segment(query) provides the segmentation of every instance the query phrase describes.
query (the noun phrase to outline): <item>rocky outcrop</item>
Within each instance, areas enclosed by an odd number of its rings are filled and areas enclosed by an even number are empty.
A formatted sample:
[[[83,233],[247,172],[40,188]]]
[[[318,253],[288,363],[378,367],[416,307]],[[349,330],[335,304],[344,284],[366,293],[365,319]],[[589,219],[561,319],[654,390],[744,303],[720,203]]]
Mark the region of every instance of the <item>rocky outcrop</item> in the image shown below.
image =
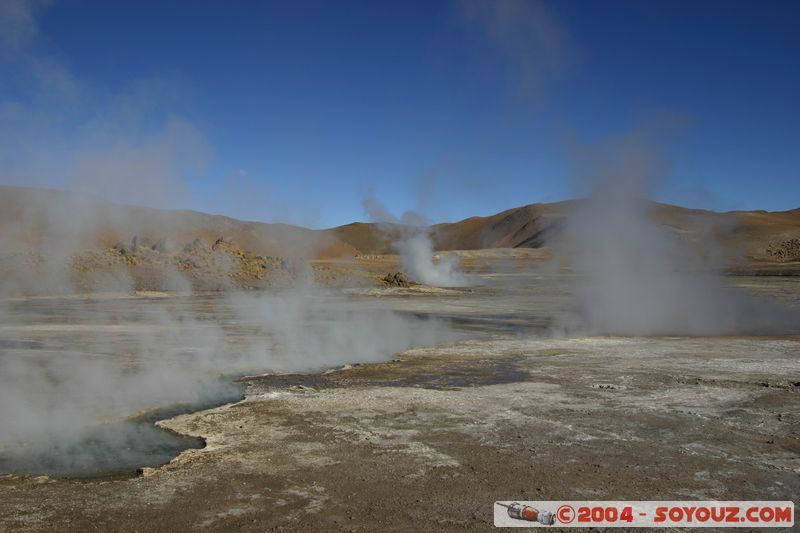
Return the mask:
[[[800,260],[800,239],[795,238],[793,239],[771,243],[766,250],[766,254],[771,258],[780,261],[796,261]]]
[[[386,275],[382,280],[385,284],[392,287],[396,287],[407,288],[411,286],[411,281],[405,273],[401,272],[394,272]]]

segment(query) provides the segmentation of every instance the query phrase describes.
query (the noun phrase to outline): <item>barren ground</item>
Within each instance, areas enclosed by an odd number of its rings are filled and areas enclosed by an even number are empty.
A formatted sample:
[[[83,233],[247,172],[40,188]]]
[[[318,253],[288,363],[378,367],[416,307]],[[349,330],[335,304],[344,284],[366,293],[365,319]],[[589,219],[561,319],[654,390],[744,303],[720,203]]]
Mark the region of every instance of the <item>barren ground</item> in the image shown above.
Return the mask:
[[[565,310],[568,290],[562,279],[531,274],[484,276],[485,285],[468,291],[427,292],[375,290],[348,295],[369,304],[378,300],[401,312],[443,318],[470,337],[457,342],[414,349],[398,355],[395,360],[305,375],[245,377],[246,400],[160,421],[158,426],[205,439],[206,448],[187,450],[166,465],[135,475],[73,479],[42,476],[8,475],[0,477],[0,531],[183,531],[203,528],[220,531],[296,530],[301,531],[361,531],[490,530],[494,500],[601,499],[758,499],[799,500],[800,487],[800,337],[551,338],[547,330],[554,317]],[[800,281],[796,278],[739,278],[729,280],[797,307],[800,302]],[[50,324],[68,322],[57,314],[49,318]]]

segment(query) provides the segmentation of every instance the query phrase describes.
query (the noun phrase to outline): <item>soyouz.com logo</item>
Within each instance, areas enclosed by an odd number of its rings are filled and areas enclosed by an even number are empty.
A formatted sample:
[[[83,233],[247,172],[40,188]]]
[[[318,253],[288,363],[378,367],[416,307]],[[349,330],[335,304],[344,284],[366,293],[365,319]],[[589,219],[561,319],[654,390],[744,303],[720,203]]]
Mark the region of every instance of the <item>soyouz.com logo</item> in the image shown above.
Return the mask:
[[[494,505],[494,525],[498,527],[647,527],[693,527],[788,528],[794,526],[794,503],[790,501],[497,501]]]

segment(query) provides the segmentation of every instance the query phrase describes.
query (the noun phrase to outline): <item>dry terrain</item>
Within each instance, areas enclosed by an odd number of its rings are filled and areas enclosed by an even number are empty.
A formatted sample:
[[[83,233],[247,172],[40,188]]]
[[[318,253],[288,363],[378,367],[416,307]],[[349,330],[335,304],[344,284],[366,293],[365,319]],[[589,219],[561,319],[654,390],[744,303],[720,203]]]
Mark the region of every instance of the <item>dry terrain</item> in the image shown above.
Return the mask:
[[[0,283],[15,294],[51,294],[57,292],[96,292],[124,286],[134,290],[214,290],[280,287],[310,278],[325,286],[380,286],[380,278],[397,265],[395,243],[405,231],[400,225],[359,223],[323,230],[312,230],[294,226],[243,221],[190,211],[170,211],[112,204],[93,197],[60,191],[0,186]],[[743,274],[800,274],[800,209],[783,212],[758,211],[719,213],[651,203],[652,214],[666,230],[705,256],[709,266]],[[546,261],[559,253],[563,228],[581,200],[546,204],[534,204],[508,210],[489,217],[474,217],[453,223],[437,224],[429,228],[436,251],[534,250],[537,258]],[[465,253],[466,262],[480,262],[484,259]],[[569,261],[560,258],[558,267],[569,267]]]
[[[408,230],[398,226],[357,223],[325,230],[242,221],[200,213],[130,207],[64,192],[0,187],[0,389],[5,423],[0,441],[0,531],[361,531],[490,530],[495,500],[617,499],[758,499],[799,500],[800,488],[800,321],[769,336],[705,336],[641,337],[590,336],[562,326],[576,316],[576,278],[560,240],[578,201],[533,205],[429,228],[437,254],[457,254],[469,286],[448,288],[421,286],[400,273],[394,242]],[[719,295],[737,288],[782,303],[781,320],[800,309],[800,211],[716,213],[650,203],[660,226],[699,252],[713,269],[728,268]]]
[[[336,292],[362,310],[387,305],[399,315],[438,320],[461,339],[412,348],[384,361],[297,374],[258,374],[240,379],[246,387],[244,400],[157,421],[159,427],[204,439],[203,449],[188,449],[163,466],[83,477],[14,474],[0,477],[0,529],[6,531],[183,531],[202,528],[214,531],[421,531],[425,530],[484,531],[491,529],[494,499],[763,499],[798,500],[800,493],[800,330],[777,337],[553,337],[548,328],[569,306],[569,278],[510,272],[484,275],[480,286],[439,292],[410,289],[378,289]],[[79,314],[71,300],[40,301],[16,300],[16,312],[26,315],[26,328],[3,330],[17,341],[16,350],[36,350],[51,343],[71,343],[60,323],[91,325],[99,317]],[[796,308],[800,305],[799,278],[736,278],[732,282]],[[206,297],[194,304],[236,330],[222,298]],[[172,298],[127,300],[126,307],[168,305]]]

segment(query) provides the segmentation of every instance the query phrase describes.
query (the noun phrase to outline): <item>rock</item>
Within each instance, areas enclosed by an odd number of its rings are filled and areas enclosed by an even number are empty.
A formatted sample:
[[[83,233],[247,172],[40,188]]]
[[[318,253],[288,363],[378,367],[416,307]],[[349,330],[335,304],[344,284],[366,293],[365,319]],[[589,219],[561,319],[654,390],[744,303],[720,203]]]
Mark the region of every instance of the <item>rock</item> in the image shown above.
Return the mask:
[[[396,287],[400,287],[407,288],[411,286],[411,281],[405,273],[401,272],[396,272],[388,274],[382,279],[384,283],[389,286]]]
[[[800,239],[795,238],[779,242],[771,243],[766,250],[767,255],[780,261],[789,261],[800,260]]]

